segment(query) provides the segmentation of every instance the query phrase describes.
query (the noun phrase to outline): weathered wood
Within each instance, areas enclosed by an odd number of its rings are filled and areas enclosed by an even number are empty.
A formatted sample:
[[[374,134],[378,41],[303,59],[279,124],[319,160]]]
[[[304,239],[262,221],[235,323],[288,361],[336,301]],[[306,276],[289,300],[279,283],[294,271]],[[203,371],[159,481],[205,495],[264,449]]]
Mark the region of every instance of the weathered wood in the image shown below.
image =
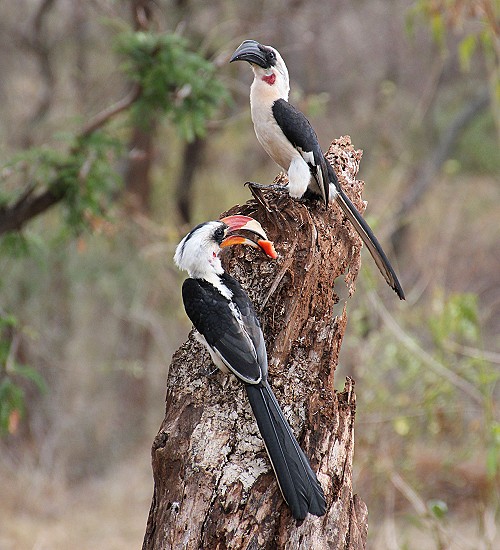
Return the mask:
[[[228,212],[250,215],[261,221],[280,256],[274,263],[252,249],[236,247],[222,255],[225,268],[243,284],[259,313],[268,349],[270,383],[300,443],[325,490],[328,504],[327,514],[321,518],[309,516],[301,523],[294,520],[282,498],[242,386],[233,378],[219,372],[208,374],[213,368],[209,356],[191,335],[174,355],[168,374],[165,418],[153,445],[152,453],[154,492],[143,547],[150,550],[177,549],[361,549],[365,547],[367,528],[367,508],[352,492],[352,463],[354,438],[355,397],[352,380],[347,379],[343,393],[334,392],[334,374],[347,321],[345,303],[339,301],[334,289],[341,282],[352,294],[360,263],[360,241],[337,207],[326,209],[319,203],[305,205],[284,195],[264,191],[262,204],[254,199]],[[348,136],[334,142],[329,152],[345,190],[360,210],[365,209],[361,197],[363,183],[356,179],[361,153],[353,149]]]

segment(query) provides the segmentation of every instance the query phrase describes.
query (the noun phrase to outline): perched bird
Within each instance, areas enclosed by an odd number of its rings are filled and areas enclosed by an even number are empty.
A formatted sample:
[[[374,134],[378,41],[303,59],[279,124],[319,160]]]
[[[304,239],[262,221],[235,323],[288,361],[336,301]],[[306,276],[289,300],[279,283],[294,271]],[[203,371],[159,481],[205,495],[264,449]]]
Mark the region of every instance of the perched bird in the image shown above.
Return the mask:
[[[332,167],[323,154],[316,133],[305,115],[288,102],[289,88],[289,77],[286,65],[280,54],[275,48],[261,44],[253,40],[245,40],[232,55],[229,62],[244,61],[250,63],[254,76],[250,91],[251,115],[257,139],[271,158],[287,172],[289,182],[286,186],[250,184],[258,188],[286,189],[292,198],[319,197],[327,207],[329,202],[337,202],[364,242],[385,279],[401,299],[405,298],[403,289],[384,251],[367,223],[344,192]]]
[[[189,278],[184,281],[182,291],[185,310],[197,331],[197,337],[207,348],[215,365],[224,372],[230,372],[243,383],[280,488],[284,498],[295,518],[301,520],[309,513],[318,516],[325,515],[326,503],[322,488],[305,455],[301,449],[268,383],[268,367],[266,349],[262,331],[251,301],[238,282],[223,270],[219,257],[221,248],[236,244],[246,244],[259,247],[274,259],[277,253],[259,223],[247,216],[230,216],[218,221],[212,221],[200,224],[184,237],[177,247],[174,260],[179,268],[188,272]],[[237,236],[236,231],[249,232],[257,238],[256,242],[247,237]]]

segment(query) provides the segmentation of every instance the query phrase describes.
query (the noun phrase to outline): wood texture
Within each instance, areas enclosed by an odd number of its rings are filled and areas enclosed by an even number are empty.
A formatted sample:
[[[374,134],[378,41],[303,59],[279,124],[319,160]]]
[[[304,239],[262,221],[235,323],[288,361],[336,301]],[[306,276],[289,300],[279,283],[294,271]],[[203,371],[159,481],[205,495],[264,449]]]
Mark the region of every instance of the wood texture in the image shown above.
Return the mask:
[[[327,514],[320,519],[309,515],[302,523],[294,520],[282,498],[242,386],[235,378],[214,371],[208,354],[192,335],[174,355],[168,374],[165,417],[152,448],[154,491],[143,547],[150,550],[171,549],[361,549],[365,547],[367,530],[367,508],[352,492],[355,403],[354,383],[348,378],[343,392],[334,392],[334,374],[347,320],[345,302],[353,291],[360,264],[360,239],[335,205],[326,210],[319,202],[305,204],[275,192],[265,191],[252,200],[227,212],[251,215],[260,221],[275,245],[280,257],[272,262],[256,251],[247,247],[235,247],[222,253],[225,269],[240,281],[254,303],[261,320],[269,357],[269,381],[302,447],[325,490],[328,506]],[[334,141],[327,156],[333,163],[346,192],[360,210],[365,210],[361,197],[363,183],[356,179],[361,153],[353,148],[349,136]],[[277,181],[286,181],[282,174]]]

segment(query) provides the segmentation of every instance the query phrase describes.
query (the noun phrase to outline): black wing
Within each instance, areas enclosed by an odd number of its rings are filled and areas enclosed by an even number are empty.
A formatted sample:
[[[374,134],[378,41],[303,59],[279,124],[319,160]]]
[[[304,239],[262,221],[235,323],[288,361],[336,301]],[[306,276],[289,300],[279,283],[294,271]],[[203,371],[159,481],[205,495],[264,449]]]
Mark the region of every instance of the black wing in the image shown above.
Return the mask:
[[[329,183],[327,164],[326,160],[322,151],[316,134],[311,124],[305,115],[284,99],[279,99],[273,103],[272,109],[274,117],[277,123],[285,136],[300,153],[309,166],[312,174],[319,188],[319,192],[327,205],[329,197]]]
[[[257,353],[257,359],[261,369],[264,378],[267,378],[267,353],[264,339],[260,324],[252,303],[245,291],[242,288],[238,281],[226,273],[224,273],[221,278],[226,286],[230,289],[233,294],[232,300],[235,302],[241,316],[245,329],[253,343]]]
[[[187,314],[193,324],[200,334],[204,336],[208,344],[234,374],[244,382],[252,384],[257,383],[262,379],[262,369],[259,362],[257,350],[248,331],[245,323],[235,302],[228,300],[209,282],[199,279],[193,279],[189,278],[184,281],[182,289],[183,302]],[[254,324],[258,327],[258,321],[255,316]],[[268,367],[264,364],[264,371]]]

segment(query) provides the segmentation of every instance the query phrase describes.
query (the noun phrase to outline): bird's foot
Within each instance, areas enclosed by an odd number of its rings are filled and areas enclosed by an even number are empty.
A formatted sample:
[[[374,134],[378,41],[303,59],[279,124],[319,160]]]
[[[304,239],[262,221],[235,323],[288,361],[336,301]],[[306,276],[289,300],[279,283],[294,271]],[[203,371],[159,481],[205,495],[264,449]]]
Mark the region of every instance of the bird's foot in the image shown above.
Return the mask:
[[[262,184],[254,182],[247,181],[244,186],[248,186],[255,189],[268,190],[276,191],[281,192],[288,192],[287,186],[279,184]]]
[[[247,182],[244,184],[248,186],[251,193],[255,200],[262,208],[265,216],[271,224],[276,225],[278,220],[278,225],[286,223],[286,218],[282,213],[280,209],[270,207],[266,199],[262,193],[262,189],[266,190],[270,187],[265,185],[260,184],[256,184],[252,182]],[[272,187],[277,186],[274,184]]]

